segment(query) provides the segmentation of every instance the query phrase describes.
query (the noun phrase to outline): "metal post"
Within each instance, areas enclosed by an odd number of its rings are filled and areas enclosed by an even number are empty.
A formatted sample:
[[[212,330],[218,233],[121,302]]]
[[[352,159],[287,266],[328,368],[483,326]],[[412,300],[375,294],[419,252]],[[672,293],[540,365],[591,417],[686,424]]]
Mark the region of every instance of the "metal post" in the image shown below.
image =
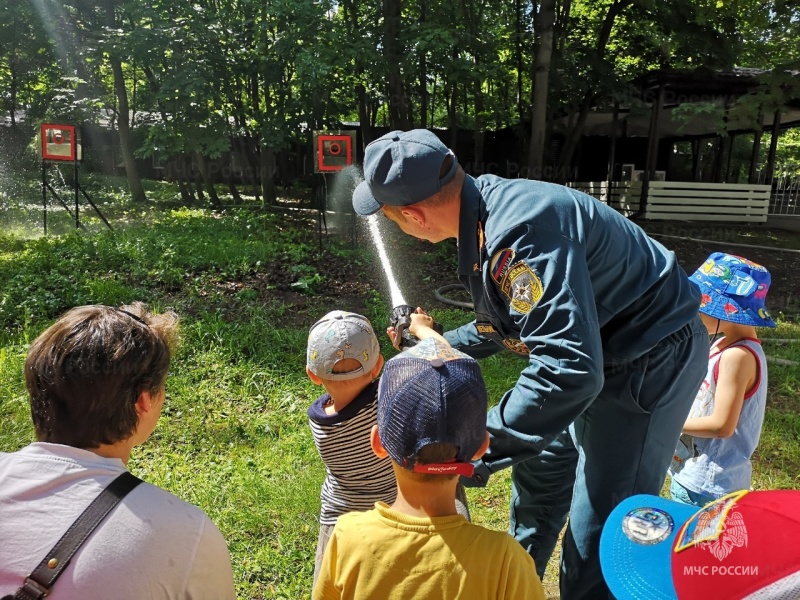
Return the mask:
[[[734,152],[734,148],[736,136],[734,134],[730,134],[728,138],[728,142],[727,147],[728,151],[724,179],[724,183],[729,183],[731,176],[731,171],[732,159]],[[734,183],[738,183],[738,174],[737,179]]]
[[[776,156],[777,144],[780,131],[781,112],[779,108],[774,114],[773,123],[771,134],[771,139],[767,163],[765,183],[771,185],[773,181],[774,177],[775,160]]]
[[[42,159],[42,190],[43,212],[43,227],[44,235],[48,234],[47,233],[47,200],[46,169],[46,162]]]
[[[640,206],[637,212],[637,216],[644,216],[646,209],[651,177],[657,163],[658,149],[658,133],[660,114],[663,107],[665,94],[665,86],[662,82],[659,87],[657,97],[653,104],[649,131],[647,155],[645,169],[643,175],[642,187],[640,199]]]
[[[617,131],[619,119],[619,102],[615,100],[614,104],[612,118],[612,123],[610,135],[609,162],[608,161],[607,181],[610,183],[614,178],[615,163],[616,161]]]
[[[717,148],[717,153],[714,165],[714,183],[723,183],[723,159],[727,150],[728,152],[728,166],[729,168],[730,152],[732,148],[732,140],[728,130],[729,116],[729,110],[730,100],[726,99],[724,106],[723,125],[724,123],[725,134],[719,136],[719,142]],[[725,182],[727,182],[727,170],[725,173]]]
[[[712,178],[712,182],[717,183],[721,183],[723,158],[726,145],[726,138],[723,136],[718,136],[717,138],[716,151],[714,157]]]
[[[74,165],[74,179],[73,183],[74,187],[75,207],[75,222],[76,230],[80,228],[79,213],[79,197],[78,174],[78,169],[77,156]]]
[[[751,155],[751,159],[747,182],[751,184],[756,183],[756,170],[760,153],[761,140],[762,134],[763,115],[760,111],[757,118],[758,122],[754,132],[753,145]]]
[[[697,182],[699,181],[699,174],[700,170],[699,168],[702,149],[703,145],[702,146],[703,139],[696,139],[691,142],[692,146],[692,181]]]

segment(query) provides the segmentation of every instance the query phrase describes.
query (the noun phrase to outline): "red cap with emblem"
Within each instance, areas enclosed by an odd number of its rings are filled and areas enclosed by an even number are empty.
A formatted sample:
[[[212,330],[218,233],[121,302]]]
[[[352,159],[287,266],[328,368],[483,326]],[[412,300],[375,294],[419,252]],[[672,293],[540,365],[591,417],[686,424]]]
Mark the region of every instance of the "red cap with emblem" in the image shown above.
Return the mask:
[[[672,556],[672,575],[678,598],[750,598],[767,599],[800,598],[800,491],[777,490],[760,492],[738,492],[724,497],[706,506],[683,525],[676,538]]]
[[[712,599],[739,600],[798,600],[800,594],[800,490],[778,490],[749,492],[745,490],[724,496],[698,510],[693,506],[650,495],[638,495],[625,499],[614,509],[604,525],[600,545],[600,556],[603,575],[612,594],[619,600],[708,600]]]

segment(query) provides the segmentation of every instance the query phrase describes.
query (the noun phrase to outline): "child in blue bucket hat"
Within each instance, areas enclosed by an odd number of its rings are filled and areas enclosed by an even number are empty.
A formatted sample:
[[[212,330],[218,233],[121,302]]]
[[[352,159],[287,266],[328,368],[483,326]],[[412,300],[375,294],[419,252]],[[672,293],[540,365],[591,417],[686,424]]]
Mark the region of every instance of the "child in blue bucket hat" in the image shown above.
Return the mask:
[[[765,307],[765,300],[771,281],[769,270],[760,265],[741,257],[718,252],[712,254],[690,279],[701,291],[700,317],[711,335],[724,335],[711,346],[707,373],[692,406],[670,468],[671,482],[671,496],[675,500],[700,506],[736,490],[749,489],[752,472],[751,457],[758,443],[763,422],[767,391],[767,363],[755,328],[776,326]]]

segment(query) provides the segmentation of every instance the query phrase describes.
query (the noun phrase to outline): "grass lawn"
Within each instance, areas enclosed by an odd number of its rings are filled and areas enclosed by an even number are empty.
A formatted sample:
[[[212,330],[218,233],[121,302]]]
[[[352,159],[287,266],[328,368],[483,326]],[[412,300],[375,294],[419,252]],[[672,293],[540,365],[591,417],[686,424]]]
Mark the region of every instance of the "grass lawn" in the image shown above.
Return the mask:
[[[148,443],[134,451],[129,467],[136,474],[203,508],[219,526],[230,545],[239,599],[309,597],[319,508],[319,490],[324,474],[308,428],[305,409],[320,391],[304,376],[306,328],[323,313],[340,306],[315,291],[325,277],[314,270],[319,261],[360,263],[362,253],[334,242],[321,251],[314,231],[307,223],[297,227],[277,216],[247,211],[221,212],[160,207],[156,210],[129,209],[129,223],[112,233],[98,227],[91,233],[32,239],[4,233],[0,242],[0,451],[14,451],[34,440],[21,370],[29,343],[67,307],[88,303],[119,304],[139,299],[159,308],[174,307],[182,316],[183,341],[167,384],[167,403],[157,430]],[[800,374],[797,366],[770,365],[770,396],[762,441],[755,460],[755,488],[800,488]],[[486,489],[468,491],[474,522],[505,530],[508,523],[508,471],[494,476]],[[517,380],[520,361],[509,353],[484,360],[482,366],[492,398],[496,399]],[[770,336],[795,342],[765,343],[768,354],[785,360],[800,360],[800,327],[784,321]],[[301,307],[287,302],[283,289],[261,276],[274,270],[295,268],[295,290],[306,298]],[[367,294],[365,311],[374,323],[384,323],[390,302],[375,291]],[[447,327],[466,321],[463,310],[436,310],[433,315]],[[546,583],[553,589],[552,571]]]

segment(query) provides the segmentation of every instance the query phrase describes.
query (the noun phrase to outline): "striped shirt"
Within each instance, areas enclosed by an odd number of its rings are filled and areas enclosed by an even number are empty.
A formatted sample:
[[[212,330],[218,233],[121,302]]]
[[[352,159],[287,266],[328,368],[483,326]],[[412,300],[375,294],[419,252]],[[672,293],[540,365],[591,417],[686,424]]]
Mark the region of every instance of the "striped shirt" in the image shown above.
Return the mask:
[[[392,504],[396,496],[396,484],[390,459],[378,459],[372,451],[370,443],[370,432],[377,419],[377,399],[378,379],[369,385],[349,404],[338,413],[325,414],[325,404],[330,398],[329,394],[323,394],[308,409],[309,422],[317,449],[326,467],[326,477],[321,490],[321,503],[320,524],[333,526],[339,516],[348,512],[371,510],[377,500]]]

